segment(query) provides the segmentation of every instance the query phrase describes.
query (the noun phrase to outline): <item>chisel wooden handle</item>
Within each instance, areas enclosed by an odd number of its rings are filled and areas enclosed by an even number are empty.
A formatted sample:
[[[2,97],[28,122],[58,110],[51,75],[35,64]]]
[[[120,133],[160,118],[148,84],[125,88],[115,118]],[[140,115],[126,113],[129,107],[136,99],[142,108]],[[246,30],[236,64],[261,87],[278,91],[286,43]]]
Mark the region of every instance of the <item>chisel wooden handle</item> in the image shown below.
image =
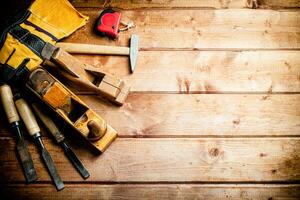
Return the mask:
[[[50,133],[52,134],[56,141],[58,143],[62,142],[65,138],[64,136],[53,121],[50,117],[46,115],[44,111],[35,103],[34,104],[33,102],[32,107],[38,117],[42,122]]]
[[[38,125],[35,117],[31,110],[31,109],[25,100],[21,98],[15,101],[15,104],[20,115],[28,131],[31,136],[35,136],[35,135],[40,133],[40,129]]]
[[[6,114],[11,127],[11,130],[15,137],[16,141],[16,151],[19,158],[19,160],[23,169],[24,175],[28,183],[35,181],[38,177],[35,169],[31,155],[28,149],[28,145],[26,140],[24,139],[22,131],[20,125],[20,118],[16,109],[13,97],[12,91],[9,85],[3,85],[1,86],[0,87],[0,97]]]
[[[129,47],[119,47],[111,46],[97,45],[89,44],[69,43],[64,43],[60,42],[62,43],[57,43],[56,46],[61,48],[66,51],[70,53],[74,53],[93,54],[98,54],[117,55],[128,55],[130,54],[130,50]]]
[[[7,116],[9,124],[10,123],[14,123],[12,122],[20,121],[20,119],[17,111],[13,100],[13,95],[10,86],[6,85],[4,85],[0,86],[0,88],[1,99],[4,109],[4,110]]]
[[[32,103],[32,107],[35,112],[35,113],[45,126],[47,129],[53,136],[57,143],[61,145],[64,150],[64,151],[68,158],[84,179],[88,178],[90,175],[89,173],[77,156],[68,145],[64,141],[65,138],[63,134],[58,128],[52,119],[48,116],[40,106],[35,103]]]

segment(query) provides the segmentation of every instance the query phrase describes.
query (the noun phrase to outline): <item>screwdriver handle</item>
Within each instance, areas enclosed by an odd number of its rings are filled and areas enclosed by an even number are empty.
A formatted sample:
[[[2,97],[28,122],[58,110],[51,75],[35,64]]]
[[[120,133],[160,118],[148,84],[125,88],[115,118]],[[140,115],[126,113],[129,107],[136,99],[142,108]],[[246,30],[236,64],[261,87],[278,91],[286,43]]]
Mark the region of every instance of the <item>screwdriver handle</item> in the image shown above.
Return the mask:
[[[11,90],[10,86],[5,84],[5,85],[0,86],[0,93],[1,99],[4,109],[5,112],[7,116],[9,124],[10,123],[16,122],[21,120],[20,119],[17,111],[15,105],[13,98],[12,90]]]
[[[40,129],[38,125],[35,117],[31,110],[31,109],[27,103],[24,99],[21,98],[17,100],[16,99],[15,104],[20,115],[28,131],[31,136],[40,136],[40,131]],[[39,134],[39,135],[35,135],[38,134]]]
[[[58,143],[62,142],[65,138],[63,134],[58,128],[51,118],[48,116],[46,114],[41,108],[40,106],[35,103],[32,103],[32,107],[36,115],[42,122],[50,133],[52,134],[56,141]]]

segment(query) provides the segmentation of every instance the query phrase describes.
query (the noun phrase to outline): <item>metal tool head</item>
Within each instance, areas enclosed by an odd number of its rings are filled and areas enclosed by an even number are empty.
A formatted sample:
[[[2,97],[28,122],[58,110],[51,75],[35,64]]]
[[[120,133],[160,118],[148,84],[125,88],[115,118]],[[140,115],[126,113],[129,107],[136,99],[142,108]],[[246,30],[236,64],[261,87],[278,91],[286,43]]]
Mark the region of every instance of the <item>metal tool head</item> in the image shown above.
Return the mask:
[[[36,145],[37,145],[40,152],[41,158],[43,159],[44,163],[45,164],[48,171],[52,180],[53,181],[56,188],[59,191],[63,189],[64,189],[64,185],[60,176],[58,173],[53,161],[49,153],[46,149],[42,141],[41,136],[38,136],[34,138],[35,140]]]
[[[38,177],[34,166],[33,161],[29,152],[27,143],[28,142],[23,139],[20,139],[17,143],[16,150],[17,148],[18,155],[22,165],[26,180],[29,183],[36,181]]]
[[[61,178],[58,173],[53,161],[48,151],[44,148],[39,150],[41,151],[41,156],[47,168],[51,178],[52,179],[57,190],[59,191],[63,189],[64,189],[64,185]]]
[[[138,54],[138,50],[139,36],[134,34],[131,36],[130,43],[130,54],[129,52],[130,66],[131,72],[133,73],[134,69],[135,71],[137,60]]]
[[[72,150],[65,142],[62,142],[60,143],[64,151],[67,156],[67,157],[71,162],[76,169],[81,175],[84,179],[87,179],[90,175],[89,173],[77,156]]]

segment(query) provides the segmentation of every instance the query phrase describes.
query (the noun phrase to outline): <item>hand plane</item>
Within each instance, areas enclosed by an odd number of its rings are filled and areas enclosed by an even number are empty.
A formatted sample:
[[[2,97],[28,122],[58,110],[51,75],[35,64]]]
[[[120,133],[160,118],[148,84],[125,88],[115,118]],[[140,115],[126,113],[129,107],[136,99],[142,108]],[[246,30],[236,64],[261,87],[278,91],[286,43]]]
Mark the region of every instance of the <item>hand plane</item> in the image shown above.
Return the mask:
[[[46,60],[44,64],[49,65],[53,67],[52,63],[56,64],[54,66],[58,67],[58,73],[66,78],[72,82],[78,83],[117,104],[122,105],[126,99],[129,93],[130,87],[123,81],[107,74],[96,68],[90,65],[81,62],[73,56],[68,53],[62,49],[58,47],[54,46],[47,42],[42,51],[42,55]]]
[[[44,102],[54,111],[65,121],[70,125],[93,146],[98,153],[104,152],[106,148],[110,145],[117,136],[117,132],[83,102],[60,82],[53,77],[49,72],[42,68],[38,68],[31,72],[26,82],[26,87],[30,90],[39,98]]]

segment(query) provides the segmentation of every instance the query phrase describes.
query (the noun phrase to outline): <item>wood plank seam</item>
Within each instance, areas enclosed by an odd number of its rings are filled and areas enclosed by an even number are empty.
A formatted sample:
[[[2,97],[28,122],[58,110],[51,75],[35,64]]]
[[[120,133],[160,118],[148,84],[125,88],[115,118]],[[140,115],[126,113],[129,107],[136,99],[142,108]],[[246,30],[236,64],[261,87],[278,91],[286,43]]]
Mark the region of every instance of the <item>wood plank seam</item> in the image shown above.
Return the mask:
[[[299,138],[260,138],[256,139],[250,138],[248,140],[231,138],[227,139],[213,138],[215,139],[173,139],[169,138],[165,139],[124,139],[118,138],[102,157],[95,157],[80,145],[72,146],[79,156],[93,175],[93,179],[87,181],[102,183],[106,182],[117,183],[142,183],[146,182],[155,183],[207,183],[211,182],[222,183],[283,183],[299,183],[300,172],[298,151],[300,142]],[[21,171],[18,167],[14,152],[13,139],[7,140],[0,140],[0,160],[6,164],[0,166],[1,171],[5,172],[1,178],[1,181],[6,183],[24,180]],[[58,161],[57,168],[65,182],[69,182],[73,183],[82,181],[80,176],[75,172],[58,147],[52,144],[49,140],[45,140],[45,145],[48,149],[50,153],[56,152],[54,162]],[[34,145],[29,145],[38,172],[40,181],[50,181],[48,174],[43,169],[42,162],[39,161],[38,153]],[[159,153],[159,150],[165,153]],[[145,157],[148,159],[140,159]]]
[[[107,0],[101,1],[91,0],[87,1],[79,0],[71,0],[71,3],[76,7],[80,8],[84,7],[89,8],[101,8],[112,7],[120,9],[147,9],[156,8],[167,9],[190,8],[197,8],[218,9],[239,8],[243,8],[247,9],[253,7],[251,4],[254,0],[227,1],[220,0],[220,1],[215,0],[205,1],[198,1],[194,0],[184,1],[177,0],[167,3],[163,3],[160,1],[146,1],[148,2],[143,1],[133,2],[129,3],[128,1],[121,1]],[[259,9],[264,9],[295,8],[299,8],[300,4],[297,0],[281,1],[271,0],[267,1],[255,0],[255,7]]]

